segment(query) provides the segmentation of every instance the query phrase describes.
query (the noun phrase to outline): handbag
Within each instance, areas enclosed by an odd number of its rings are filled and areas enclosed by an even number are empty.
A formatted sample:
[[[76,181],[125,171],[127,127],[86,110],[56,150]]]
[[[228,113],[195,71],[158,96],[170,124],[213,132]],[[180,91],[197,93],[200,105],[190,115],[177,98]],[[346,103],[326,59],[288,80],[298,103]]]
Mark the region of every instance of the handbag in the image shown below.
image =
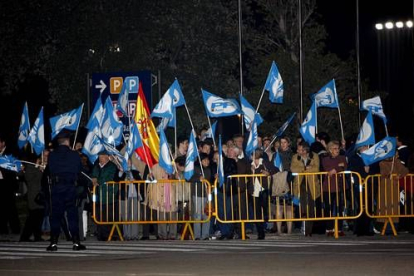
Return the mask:
[[[283,171],[272,175],[272,183],[273,181],[272,188],[272,196],[280,197],[283,196],[289,192],[290,192],[290,187],[287,181],[288,172],[287,171]]]

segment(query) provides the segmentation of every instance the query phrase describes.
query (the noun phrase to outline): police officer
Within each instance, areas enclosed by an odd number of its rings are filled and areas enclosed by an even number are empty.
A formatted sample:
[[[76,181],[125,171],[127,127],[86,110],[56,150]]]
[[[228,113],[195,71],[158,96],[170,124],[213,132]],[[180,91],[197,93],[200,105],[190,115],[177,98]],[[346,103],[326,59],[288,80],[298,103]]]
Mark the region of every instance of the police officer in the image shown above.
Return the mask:
[[[70,233],[73,240],[73,250],[86,250],[85,246],[80,244],[78,221],[78,212],[76,204],[77,195],[75,183],[81,170],[81,160],[78,153],[70,148],[70,132],[64,130],[58,135],[57,139],[58,145],[56,149],[50,153],[48,167],[50,176],[51,192],[51,216],[50,220],[51,230],[51,242],[46,251],[57,251],[57,244],[60,231],[61,221],[66,210]]]

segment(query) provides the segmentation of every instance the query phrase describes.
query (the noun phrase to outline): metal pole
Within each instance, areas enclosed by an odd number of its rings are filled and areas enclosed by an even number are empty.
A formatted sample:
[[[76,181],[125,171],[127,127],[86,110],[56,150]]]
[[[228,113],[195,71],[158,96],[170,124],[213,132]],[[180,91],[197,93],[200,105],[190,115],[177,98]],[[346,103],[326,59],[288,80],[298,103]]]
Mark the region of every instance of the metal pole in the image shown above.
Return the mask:
[[[240,95],[243,95],[243,78],[242,59],[242,17],[241,0],[238,0],[238,28],[239,48],[239,60],[240,80]],[[243,124],[244,120],[243,119],[243,114],[241,117],[241,132],[243,136],[244,134],[244,129]]]
[[[361,113],[359,110],[361,106],[361,85],[360,66],[360,43],[359,24],[359,0],[356,0],[356,47],[357,67],[357,82],[358,102],[358,126],[360,129],[361,125]]]
[[[301,0],[298,0],[298,18],[299,38],[299,82],[300,102],[300,109],[299,113],[301,120],[303,117],[303,64],[302,45],[302,17]]]

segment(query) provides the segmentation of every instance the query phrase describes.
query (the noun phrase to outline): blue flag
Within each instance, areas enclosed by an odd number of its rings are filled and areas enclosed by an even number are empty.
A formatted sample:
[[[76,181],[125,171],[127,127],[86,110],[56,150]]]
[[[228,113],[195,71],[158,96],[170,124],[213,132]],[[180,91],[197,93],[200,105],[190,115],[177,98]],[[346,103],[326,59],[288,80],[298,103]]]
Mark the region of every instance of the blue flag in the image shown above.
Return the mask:
[[[275,153],[274,166],[277,168],[282,172],[283,170],[283,166],[281,158],[279,154],[279,152],[277,152]]]
[[[387,119],[385,113],[384,113],[382,104],[381,100],[379,96],[376,96],[374,97],[363,101],[361,105],[361,110],[364,110],[371,111],[373,115],[375,115],[383,119],[385,125],[387,121]]]
[[[168,89],[158,103],[153,110],[151,114],[151,117],[169,118],[169,119],[173,117],[173,106],[174,94],[174,90],[170,89]]]
[[[314,100],[313,102],[310,109],[307,114],[307,115],[300,128],[299,127],[299,132],[300,132],[303,138],[309,145],[313,143],[315,141],[316,125],[316,114],[317,110],[316,105]]]
[[[126,77],[123,83],[123,85],[117,101],[116,109],[123,113],[125,116],[129,116],[132,114],[128,114],[129,97],[129,93],[138,93],[139,85],[139,77],[137,76],[132,76],[130,77]]]
[[[6,170],[10,170],[16,172],[20,172],[21,170],[21,162],[13,157],[12,155],[3,155],[5,156],[0,156],[0,167],[6,169]]]
[[[88,132],[87,136],[86,136],[82,150],[82,154],[83,152],[88,158],[92,165],[93,164],[94,164],[98,157],[99,152],[103,151],[104,148],[98,135],[100,131],[99,129],[99,125],[97,120],[93,120],[90,126],[91,128]]]
[[[278,130],[275,135],[277,137],[278,137],[282,136],[285,131],[290,124],[294,118],[296,114],[296,112],[294,112],[288,119]]]
[[[202,141],[203,141],[208,138],[213,138],[215,134],[217,125],[217,121],[212,124],[211,128],[208,129],[203,135],[200,139]]]
[[[167,140],[165,134],[163,130],[160,130],[160,142],[159,161],[159,165],[169,174],[173,174],[174,170],[169,152],[169,148]]]
[[[51,136],[53,140],[58,134],[59,134],[61,130],[66,129],[76,131],[79,125],[82,114],[83,107],[83,103],[81,106],[66,113],[61,114],[54,117],[50,118],[51,129],[52,133]]]
[[[95,106],[91,114],[88,122],[86,126],[86,128],[90,130],[93,129],[96,124],[93,122],[96,121],[100,127],[100,125],[101,125],[104,112],[104,106],[103,108],[101,97],[98,97],[97,102],[96,100]]]
[[[396,138],[392,137],[385,137],[385,138],[371,147],[367,150],[361,153],[361,158],[362,158],[365,165],[368,166],[376,162],[378,162],[385,159],[394,157],[396,153]]]
[[[121,167],[124,172],[128,171],[128,163],[126,159],[124,157],[115,147],[101,139],[100,141],[103,147],[103,150],[106,151],[107,154],[112,156],[114,159],[113,161],[119,166]]]
[[[130,130],[130,134],[128,140],[127,146],[125,151],[124,158],[128,161],[130,157],[136,149],[143,147],[143,145],[141,137],[139,132],[138,127],[135,121],[131,121]]]
[[[239,105],[236,100],[232,99],[224,99],[209,92],[205,90],[202,90],[203,98],[206,111],[207,115],[210,117],[223,117],[236,115],[241,114],[241,110]]]
[[[316,107],[322,107],[337,108],[339,107],[339,103],[336,89],[335,80],[333,79],[316,93],[312,95],[311,96],[312,101],[316,101]]]
[[[18,145],[19,149],[21,149],[27,144],[30,130],[30,126],[29,119],[27,101],[24,106],[22,114],[19,128]]]
[[[168,92],[172,93],[173,97],[173,107],[176,108],[186,104],[182,90],[180,85],[177,79],[175,79],[175,80],[168,90],[167,92]]]
[[[186,158],[184,173],[184,177],[188,182],[194,173],[194,164],[197,157],[198,152],[197,149],[197,143],[194,136],[194,130],[193,130],[190,135],[188,149],[187,153]]]
[[[264,89],[268,91],[269,91],[269,100],[273,103],[283,103],[283,99],[284,87],[282,78],[275,62],[273,61],[266,81]]]
[[[35,151],[37,155],[40,155],[45,148],[44,129],[44,128],[43,107],[42,107],[36,120],[29,134],[28,140],[32,146]]]
[[[107,97],[104,108],[104,113],[100,127],[101,135],[100,137],[104,139],[104,141],[110,144],[115,144],[116,146],[120,144],[122,140],[123,129],[123,125],[115,111],[111,102],[110,97]]]
[[[248,101],[240,94],[241,109],[244,116],[244,122],[248,131],[250,131],[253,120],[256,120],[258,127],[263,121],[263,119],[258,112],[257,114],[256,111]]]
[[[253,121],[251,130],[249,134],[248,140],[246,146],[246,154],[248,158],[251,158],[251,156],[258,146],[258,136],[257,125],[256,121]]]
[[[222,143],[221,135],[219,135],[218,152],[219,152],[218,169],[218,177],[219,187],[221,188],[224,182],[224,175],[223,160]]]
[[[375,136],[373,120],[372,113],[369,111],[366,118],[363,123],[361,127],[360,132],[357,139],[355,143],[355,149],[357,149],[360,147],[367,145],[371,145],[375,144]]]

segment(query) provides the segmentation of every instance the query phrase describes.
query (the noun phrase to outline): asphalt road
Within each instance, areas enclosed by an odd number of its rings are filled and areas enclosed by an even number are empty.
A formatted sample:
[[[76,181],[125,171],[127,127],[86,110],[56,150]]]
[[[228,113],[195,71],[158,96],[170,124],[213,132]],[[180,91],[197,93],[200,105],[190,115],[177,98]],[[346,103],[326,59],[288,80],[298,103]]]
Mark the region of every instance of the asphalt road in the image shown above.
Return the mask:
[[[45,252],[48,242],[32,243],[21,243],[9,241],[0,241],[0,275],[163,275],[327,275],[414,275],[414,235],[402,234],[397,237],[389,236],[357,237],[348,235],[337,240],[321,235],[305,237],[299,235],[289,236],[268,236],[263,242],[253,238],[245,241],[238,240],[216,241],[161,241],[107,242],[85,241],[88,250],[80,252],[72,251],[70,242],[60,242],[58,252]]]

